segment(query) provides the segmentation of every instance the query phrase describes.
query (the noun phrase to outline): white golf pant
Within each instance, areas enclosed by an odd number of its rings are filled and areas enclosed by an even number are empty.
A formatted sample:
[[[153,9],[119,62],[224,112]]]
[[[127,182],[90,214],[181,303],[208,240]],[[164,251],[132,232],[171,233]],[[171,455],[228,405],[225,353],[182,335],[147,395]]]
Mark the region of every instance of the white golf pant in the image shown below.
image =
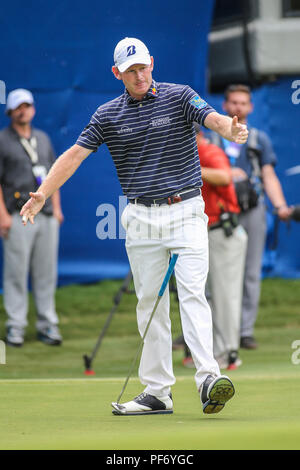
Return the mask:
[[[32,284],[32,291],[37,312],[36,328],[41,331],[51,325],[57,325],[59,321],[55,307],[55,293],[57,277],[57,255],[59,232],[58,221],[52,216],[47,216],[42,213],[38,214],[33,225],[28,223],[24,228],[19,213],[15,212],[12,216],[12,225],[7,238],[3,240],[4,265],[3,287],[4,293],[4,303],[8,318],[6,326],[22,329],[26,328],[27,324],[28,296],[28,276],[30,271]]]
[[[198,390],[208,374],[216,376],[220,375],[219,367],[213,356],[212,321],[210,308],[205,297],[205,287],[208,270],[208,250],[207,217],[204,213],[204,203],[201,195],[175,204],[152,207],[129,203],[122,214],[122,224],[126,231],[126,247],[131,267],[138,302],[137,307],[137,322],[141,337],[145,330],[168,266],[170,254],[179,253],[175,269],[181,319],[184,338],[191,352],[196,367],[195,382]],[[139,369],[139,377],[142,384],[146,385],[145,392],[159,397],[167,395],[175,381],[172,362],[172,347],[171,324],[169,313],[169,290],[166,289],[153,318],[145,339]]]
[[[217,358],[229,353],[231,350],[237,351],[239,348],[243,284],[245,261],[247,246],[247,235],[241,224],[233,230],[231,237],[226,237],[221,227],[214,230],[209,231],[209,268],[208,285],[211,296],[211,303],[213,323],[213,333],[214,355]]]

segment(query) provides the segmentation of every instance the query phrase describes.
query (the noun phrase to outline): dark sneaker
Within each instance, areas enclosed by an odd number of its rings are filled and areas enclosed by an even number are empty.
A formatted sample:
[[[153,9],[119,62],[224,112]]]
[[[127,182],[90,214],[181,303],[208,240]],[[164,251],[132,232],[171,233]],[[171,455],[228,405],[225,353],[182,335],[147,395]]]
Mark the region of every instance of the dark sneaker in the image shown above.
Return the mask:
[[[157,398],[154,396],[143,392],[138,396],[131,401],[121,404],[114,402],[110,405],[115,409],[111,412],[116,415],[137,415],[160,414],[173,414],[173,405],[172,396],[170,393],[168,396]]]
[[[241,337],[240,343],[240,347],[246,349],[256,349],[258,346],[254,338],[255,337],[249,336],[245,337]]]
[[[12,327],[8,327],[7,330],[5,341],[7,345],[14,347],[22,347],[24,342],[24,330],[21,328]]]
[[[38,331],[37,335],[37,339],[45,344],[54,346],[61,345],[62,341],[62,337],[59,331],[58,327],[53,325],[42,331]]]
[[[227,370],[235,370],[242,365],[242,361],[239,357],[238,355],[238,351],[235,351],[233,350],[229,352],[228,357],[228,363]]]
[[[218,364],[220,369],[234,370],[241,366],[242,365],[242,361],[239,357],[237,351],[230,351],[229,353],[225,353],[222,355],[215,358]]]
[[[226,402],[232,398],[235,392],[234,386],[230,380],[227,376],[223,376],[213,377],[212,375],[208,375],[201,388],[200,389],[200,397],[203,407],[203,412],[206,414],[211,414],[220,412],[224,407]]]

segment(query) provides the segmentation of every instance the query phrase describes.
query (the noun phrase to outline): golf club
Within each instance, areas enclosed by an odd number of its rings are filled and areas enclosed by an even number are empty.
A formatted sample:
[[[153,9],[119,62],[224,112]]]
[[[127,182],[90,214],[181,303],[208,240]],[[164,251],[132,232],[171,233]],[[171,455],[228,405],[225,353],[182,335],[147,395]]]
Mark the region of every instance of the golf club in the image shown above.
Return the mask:
[[[117,400],[116,404],[118,405],[127,385],[128,382],[131,375],[137,359],[144,342],[147,333],[154,315],[158,305],[163,295],[167,285],[173,272],[178,256],[178,254],[173,254],[171,258],[167,272],[165,276],[158,294],[158,296],[151,314],[147,325],[141,341],[136,354],[132,363],[127,377],[121,392]]]

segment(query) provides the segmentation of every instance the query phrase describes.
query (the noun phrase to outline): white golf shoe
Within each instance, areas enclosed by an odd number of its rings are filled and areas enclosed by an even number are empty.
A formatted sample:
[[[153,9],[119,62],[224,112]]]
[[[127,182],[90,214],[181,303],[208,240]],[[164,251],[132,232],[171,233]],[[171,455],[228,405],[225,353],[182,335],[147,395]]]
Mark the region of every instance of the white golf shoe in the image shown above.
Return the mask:
[[[173,403],[171,394],[167,396],[161,397],[158,398],[152,395],[143,392],[131,401],[121,404],[114,402],[111,404],[114,409],[113,409],[112,413],[116,415],[137,415],[160,414],[173,414]]]

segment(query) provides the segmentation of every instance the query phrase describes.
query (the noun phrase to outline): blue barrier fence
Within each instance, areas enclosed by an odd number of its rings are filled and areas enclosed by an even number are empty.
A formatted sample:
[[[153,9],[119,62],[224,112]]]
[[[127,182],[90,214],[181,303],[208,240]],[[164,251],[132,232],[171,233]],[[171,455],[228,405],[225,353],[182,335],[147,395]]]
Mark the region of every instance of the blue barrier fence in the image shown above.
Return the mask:
[[[47,2],[34,1],[30,10],[21,0],[6,5],[5,15],[0,18],[1,83],[6,84],[6,91],[21,87],[30,89],[35,96],[37,112],[33,125],[46,131],[52,139],[57,155],[72,145],[98,106],[123,92],[122,84],[114,78],[111,72],[113,50],[117,42],[125,36],[139,37],[147,44],[155,60],[154,78],[158,81],[188,83],[221,112],[222,96],[207,96],[205,92],[205,80],[207,56],[207,35],[210,29],[213,1],[205,3],[205,8],[196,0],[153,2],[149,4],[136,0],[126,3],[117,0],[112,4],[91,0],[87,5],[78,0],[65,0],[54,6]],[[99,223],[103,224],[110,210],[116,210],[116,234],[121,230],[119,220],[121,188],[117,179],[116,172],[105,145],[88,158],[61,190],[62,205],[66,220],[61,228],[59,259],[59,285],[78,282],[91,282],[105,278],[120,278],[125,276],[129,268],[122,235],[114,239],[99,239]],[[299,164],[300,136],[298,130],[299,105],[292,103],[292,82],[298,77],[289,77],[261,87],[253,92],[254,110],[249,122],[266,131],[271,137],[278,159],[277,171],[289,203],[299,202],[300,174],[287,176],[286,170]],[[281,222],[278,235],[278,245],[276,250],[267,247],[264,260],[263,275],[287,277],[300,277],[299,225],[292,223],[289,228]],[[10,122],[4,115],[4,105],[0,104],[0,129]],[[272,241],[274,219],[270,214],[268,242]],[[2,271],[2,259],[0,255],[0,271]]]

